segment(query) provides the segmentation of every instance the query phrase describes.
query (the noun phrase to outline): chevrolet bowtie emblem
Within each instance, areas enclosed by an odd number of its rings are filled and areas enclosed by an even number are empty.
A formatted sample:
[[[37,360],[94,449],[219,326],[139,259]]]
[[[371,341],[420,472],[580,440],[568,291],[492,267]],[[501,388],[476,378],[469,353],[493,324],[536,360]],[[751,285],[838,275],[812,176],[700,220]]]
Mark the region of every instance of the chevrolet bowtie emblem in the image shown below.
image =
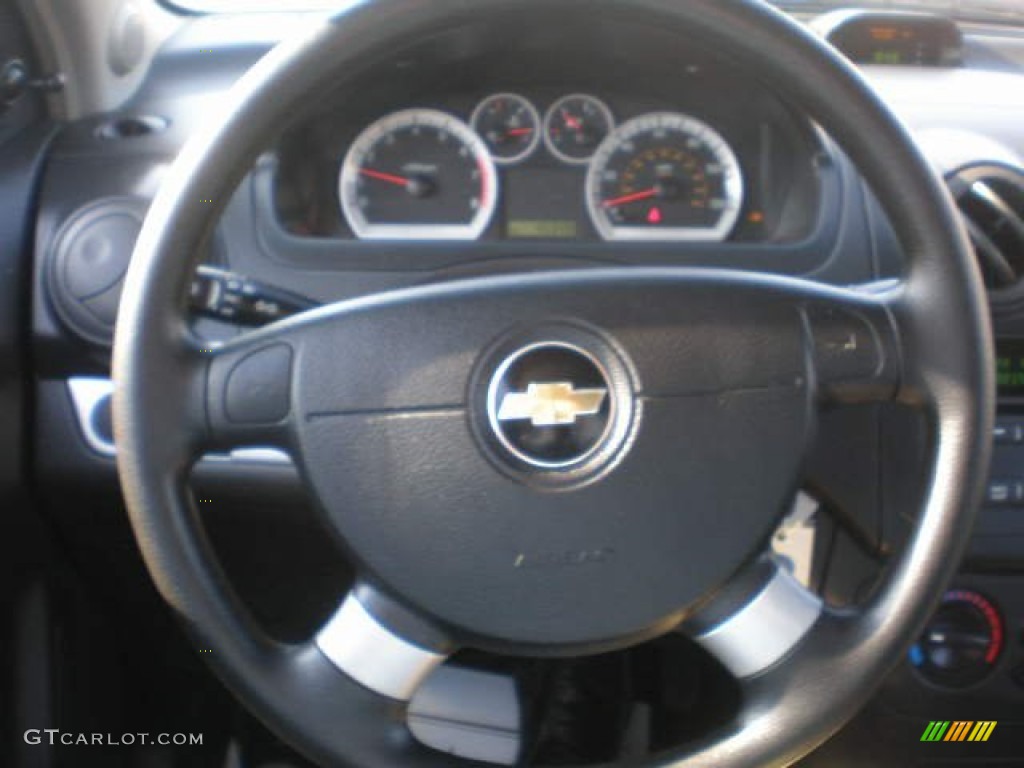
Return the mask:
[[[584,389],[576,390],[571,382],[529,383],[526,392],[510,392],[505,395],[501,403],[497,417],[500,422],[529,420],[535,427],[574,425],[578,418],[598,414],[608,394],[606,389]]]

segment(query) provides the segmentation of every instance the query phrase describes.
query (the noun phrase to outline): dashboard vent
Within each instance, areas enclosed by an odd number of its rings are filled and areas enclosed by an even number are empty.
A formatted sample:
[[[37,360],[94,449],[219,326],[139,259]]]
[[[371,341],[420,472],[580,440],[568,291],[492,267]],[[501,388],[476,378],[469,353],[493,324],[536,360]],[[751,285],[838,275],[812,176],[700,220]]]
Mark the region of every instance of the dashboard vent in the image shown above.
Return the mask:
[[[948,178],[949,187],[961,211],[986,283],[994,300],[1013,291],[1024,283],[1024,172],[1003,165],[972,165],[958,171]]]

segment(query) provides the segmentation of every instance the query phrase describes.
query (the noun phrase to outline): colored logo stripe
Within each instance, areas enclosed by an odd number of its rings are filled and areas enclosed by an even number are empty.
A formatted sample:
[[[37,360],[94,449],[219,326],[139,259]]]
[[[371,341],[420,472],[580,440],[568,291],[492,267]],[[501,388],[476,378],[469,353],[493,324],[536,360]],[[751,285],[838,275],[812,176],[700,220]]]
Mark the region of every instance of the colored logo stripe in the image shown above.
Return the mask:
[[[963,741],[966,737],[974,723],[973,721],[954,721],[946,735],[944,741]]]
[[[996,721],[979,721],[968,737],[968,741],[974,741],[981,742],[988,741],[996,725]]]
[[[961,742],[965,741],[980,742],[988,741],[998,721],[930,721],[922,735],[920,741],[925,742],[935,742],[939,741],[952,742]]]

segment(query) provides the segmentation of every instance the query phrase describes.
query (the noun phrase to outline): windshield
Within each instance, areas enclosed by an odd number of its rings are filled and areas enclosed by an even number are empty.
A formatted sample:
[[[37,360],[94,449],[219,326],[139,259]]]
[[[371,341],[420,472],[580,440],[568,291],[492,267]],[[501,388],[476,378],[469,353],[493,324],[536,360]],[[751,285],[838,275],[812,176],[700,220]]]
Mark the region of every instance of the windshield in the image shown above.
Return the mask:
[[[964,20],[990,21],[1016,23],[1024,22],[1024,0],[769,0],[776,6],[791,12],[815,14],[843,8],[856,8],[929,11]],[[354,0],[165,0],[170,4],[192,11],[219,13],[227,12],[294,11],[318,11],[335,9],[349,5]]]

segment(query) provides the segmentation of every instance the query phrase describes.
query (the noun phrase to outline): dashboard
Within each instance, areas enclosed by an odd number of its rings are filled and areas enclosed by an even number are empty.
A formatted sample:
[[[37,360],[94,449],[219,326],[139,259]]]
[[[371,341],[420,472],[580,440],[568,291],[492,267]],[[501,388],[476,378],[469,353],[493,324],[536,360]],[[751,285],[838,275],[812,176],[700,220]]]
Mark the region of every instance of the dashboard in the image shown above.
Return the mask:
[[[300,237],[401,244],[447,241],[656,244],[796,241],[811,232],[820,206],[820,176],[815,166],[823,147],[820,137],[763,88],[695,48],[689,52],[690,63],[674,74],[671,89],[637,63],[626,67],[626,74],[588,71],[571,57],[552,64],[542,83],[497,77],[485,83],[438,83],[426,73],[404,89],[416,95],[379,93],[380,86],[369,82],[363,88],[378,98],[337,96],[344,108],[322,111],[291,129],[278,145],[271,203],[277,220],[287,233]],[[516,68],[516,56],[510,53],[505,68]],[[493,61],[479,67],[493,72]]]
[[[778,140],[794,132],[758,98],[745,102],[742,115],[712,109],[723,93],[737,93],[736,82],[705,86],[709,72],[716,79],[715,68],[693,63],[683,69],[684,88],[673,99],[643,98],[643,89],[599,94],[534,88],[475,95],[443,93],[425,101],[432,106],[406,105],[362,126],[345,117],[327,119],[329,134],[301,128],[284,146],[275,197],[276,210],[288,231],[300,235],[335,235],[361,240],[410,241],[439,240],[558,240],[654,242],[710,242],[769,239],[778,235],[781,212],[794,186],[810,187],[812,180],[797,173],[786,179],[777,169],[801,167],[799,154]],[[962,42],[958,26],[940,17],[839,11],[815,22],[823,34],[856,63],[936,66],[960,63]]]
[[[342,225],[357,239],[402,240],[475,240],[486,234],[507,239],[574,239],[691,241],[716,241],[755,234],[764,227],[763,180],[752,168],[750,188],[745,196],[745,177],[735,150],[717,130],[693,116],[665,109],[616,120],[616,113],[629,115],[638,109],[613,110],[604,99],[588,93],[571,93],[545,100],[543,116],[532,99],[510,92],[485,95],[465,119],[442,109],[410,108],[384,115],[362,130],[346,150],[337,176]],[[747,144],[770,142],[770,132],[753,137],[738,135],[747,155],[765,147]],[[292,230],[301,232],[303,223],[315,233],[318,225],[293,209],[288,220]]]
[[[582,197],[592,227],[605,240],[721,240],[733,230],[743,206],[743,178],[736,155],[726,141],[708,125],[681,113],[659,112],[642,115],[617,126],[610,108],[598,97],[583,93],[561,96],[547,109],[543,121],[533,103],[519,94],[503,93],[486,96],[473,110],[470,125],[440,110],[410,109],[386,115],[362,131],[348,150],[340,172],[339,195],[346,221],[359,239],[475,239],[490,226],[498,207],[498,166],[502,166],[505,197],[503,234],[510,238],[575,238],[580,231],[578,198]],[[512,167],[530,160],[542,143],[554,162],[582,168],[586,176],[581,196],[577,175],[558,168],[517,173]]]

